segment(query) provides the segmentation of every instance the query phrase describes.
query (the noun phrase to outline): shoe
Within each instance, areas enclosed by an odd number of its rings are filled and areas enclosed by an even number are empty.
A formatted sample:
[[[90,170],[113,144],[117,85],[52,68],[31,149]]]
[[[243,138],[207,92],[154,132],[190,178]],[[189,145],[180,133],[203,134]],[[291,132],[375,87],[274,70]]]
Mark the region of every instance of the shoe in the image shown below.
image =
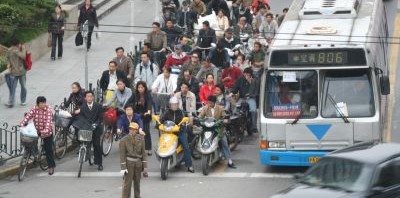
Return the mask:
[[[193,167],[188,167],[188,172],[194,173],[195,172]]]
[[[5,104],[5,106],[9,108],[13,108],[13,105],[9,104]]]
[[[55,61],[55,57],[51,57],[51,60],[54,61]]]
[[[58,57],[58,59],[62,59],[62,57]]]
[[[49,175],[53,175],[54,173],[54,168],[49,168],[48,173]]]
[[[24,102],[20,104],[22,106],[26,106],[27,104],[28,103]]]
[[[228,167],[234,169],[238,168],[233,164],[235,163],[228,163]]]
[[[102,165],[98,165],[98,170],[101,171],[103,170],[103,166]]]

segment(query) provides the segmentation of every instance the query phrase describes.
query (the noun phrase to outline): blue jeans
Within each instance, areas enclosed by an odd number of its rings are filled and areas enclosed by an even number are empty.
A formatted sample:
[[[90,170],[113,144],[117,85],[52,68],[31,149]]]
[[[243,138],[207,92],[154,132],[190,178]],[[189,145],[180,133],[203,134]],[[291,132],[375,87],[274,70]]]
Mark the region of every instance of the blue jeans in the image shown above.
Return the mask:
[[[187,134],[187,127],[183,127],[179,133],[177,134],[182,145],[184,150],[184,155],[183,159],[186,167],[191,167],[192,165],[191,153],[189,147],[188,139]]]
[[[224,156],[227,160],[230,159],[231,159],[231,154],[230,150],[226,136],[225,134],[221,140],[220,140],[222,151],[222,152]]]
[[[23,76],[14,76],[11,86],[9,100],[9,105],[14,105],[15,103],[15,95],[18,82],[18,80],[21,86],[21,92],[20,97],[21,103],[25,103],[26,101],[27,92],[26,85],[26,75],[21,75]]]
[[[252,129],[257,129],[257,106],[256,99],[254,98],[249,98],[245,100],[247,101],[246,102],[248,103],[249,107],[250,114],[252,123],[251,122],[252,126]],[[243,99],[244,101],[245,99],[241,98],[240,98],[238,102],[239,104],[242,103]]]

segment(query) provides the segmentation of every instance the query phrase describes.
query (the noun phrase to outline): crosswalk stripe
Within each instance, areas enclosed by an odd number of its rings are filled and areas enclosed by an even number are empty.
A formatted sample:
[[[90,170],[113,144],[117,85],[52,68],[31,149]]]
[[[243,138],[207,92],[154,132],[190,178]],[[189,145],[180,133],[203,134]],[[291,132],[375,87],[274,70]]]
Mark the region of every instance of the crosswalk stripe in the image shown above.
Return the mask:
[[[266,178],[289,179],[293,178],[293,174],[270,173],[258,173],[238,172],[234,172],[230,173],[211,173],[207,176],[205,176],[201,173],[170,173],[168,177],[179,178],[255,178],[259,178],[261,179]],[[82,172],[80,177],[122,177],[119,172]],[[41,173],[36,176],[41,177],[77,177],[77,172],[55,172],[54,175],[50,176],[46,173]],[[160,177],[160,172],[149,172],[149,177]]]

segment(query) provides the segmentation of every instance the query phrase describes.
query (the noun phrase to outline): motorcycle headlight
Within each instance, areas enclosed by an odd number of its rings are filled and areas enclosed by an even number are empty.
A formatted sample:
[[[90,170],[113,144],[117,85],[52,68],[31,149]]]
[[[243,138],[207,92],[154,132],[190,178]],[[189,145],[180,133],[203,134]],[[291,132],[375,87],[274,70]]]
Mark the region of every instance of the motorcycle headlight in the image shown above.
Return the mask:
[[[166,130],[167,132],[172,130],[174,126],[165,126],[164,128],[165,132]]]
[[[208,139],[212,136],[212,132],[208,131],[204,133],[204,136],[207,140]]]
[[[204,125],[208,128],[210,128],[214,126],[214,122],[205,122]]]
[[[284,142],[275,141],[272,141],[268,142],[269,149],[270,148],[286,148],[286,143]]]

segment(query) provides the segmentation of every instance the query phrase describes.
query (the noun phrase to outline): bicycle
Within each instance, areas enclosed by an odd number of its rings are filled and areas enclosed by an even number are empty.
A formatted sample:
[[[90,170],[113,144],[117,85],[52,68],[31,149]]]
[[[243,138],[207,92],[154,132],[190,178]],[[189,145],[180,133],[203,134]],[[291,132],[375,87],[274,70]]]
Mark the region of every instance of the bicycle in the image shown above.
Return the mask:
[[[103,134],[101,139],[101,143],[102,151],[103,156],[107,156],[110,153],[114,139],[116,141],[118,140],[118,136],[116,133],[117,112],[115,109],[109,109],[107,112],[111,110],[112,112],[103,114]]]
[[[28,164],[34,164],[36,167],[39,162],[40,169],[44,171],[48,169],[48,167],[46,159],[44,147],[43,145],[44,143],[42,139],[40,141],[40,149],[39,151],[38,144],[38,137],[31,137],[21,134],[21,144],[22,144],[24,148],[24,152],[21,159],[20,164],[18,176],[18,181],[22,181],[25,175]]]
[[[60,116],[59,111],[60,113],[61,108],[60,108],[62,105],[55,107],[55,112],[54,116],[55,120],[55,134],[54,141],[55,147],[60,149],[62,150],[58,150],[59,152],[55,151],[55,156],[57,159],[61,159],[64,157],[68,147],[68,139],[70,139],[72,143],[75,139],[73,134],[69,127],[71,122],[72,117],[68,117]]]
[[[82,166],[84,162],[88,161],[90,166],[92,166],[94,161],[93,158],[92,150],[92,146],[91,142],[92,142],[93,131],[91,130],[79,130],[78,133],[78,140],[80,141],[80,145],[78,159],[79,164],[78,177],[79,179],[81,176]]]

